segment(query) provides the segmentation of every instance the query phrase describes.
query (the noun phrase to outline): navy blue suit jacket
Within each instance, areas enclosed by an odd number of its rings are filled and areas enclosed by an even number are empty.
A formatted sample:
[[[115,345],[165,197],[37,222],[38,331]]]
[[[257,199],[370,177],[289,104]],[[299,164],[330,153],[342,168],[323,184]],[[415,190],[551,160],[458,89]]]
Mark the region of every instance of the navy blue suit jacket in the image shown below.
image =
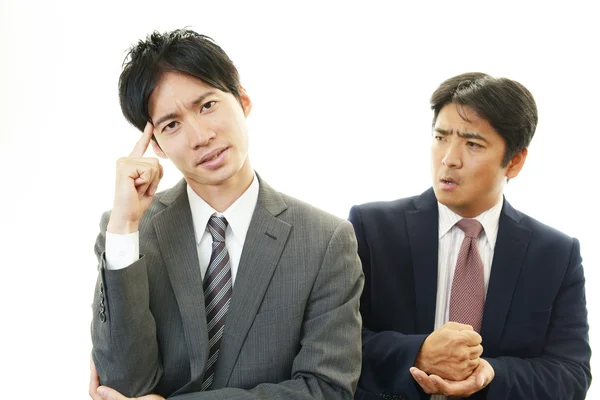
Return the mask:
[[[547,399],[584,399],[591,380],[587,316],[584,287],[584,276],[578,241],[517,211],[505,200],[502,209],[481,329],[483,356],[495,369],[495,378],[487,388],[473,395],[470,399],[503,399],[518,400]],[[433,190],[429,189],[420,196],[388,202],[377,202],[352,207],[349,219],[353,223],[358,241],[358,249],[365,275],[365,283],[360,306],[363,319],[363,364],[356,399],[429,399],[409,373],[424,340],[434,329],[437,283],[438,251],[438,206]]]

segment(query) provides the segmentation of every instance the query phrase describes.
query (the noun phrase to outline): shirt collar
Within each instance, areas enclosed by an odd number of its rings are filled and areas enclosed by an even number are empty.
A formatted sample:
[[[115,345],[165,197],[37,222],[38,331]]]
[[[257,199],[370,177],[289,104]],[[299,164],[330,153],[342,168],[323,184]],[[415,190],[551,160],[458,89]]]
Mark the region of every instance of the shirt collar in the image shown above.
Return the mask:
[[[216,211],[198,195],[187,184],[187,192],[191,210],[195,234],[196,243],[200,243],[206,229],[209,218],[214,214],[225,217],[236,241],[243,247],[246,236],[258,198],[259,190],[259,183],[255,172],[251,184],[241,196],[226,210],[222,214]]]
[[[494,249],[498,231],[499,220],[504,198],[502,196],[498,202],[492,207],[474,218],[481,223],[487,239],[491,247]],[[438,200],[439,222],[438,239],[440,239],[449,232],[462,217],[452,211],[446,206],[442,204]]]

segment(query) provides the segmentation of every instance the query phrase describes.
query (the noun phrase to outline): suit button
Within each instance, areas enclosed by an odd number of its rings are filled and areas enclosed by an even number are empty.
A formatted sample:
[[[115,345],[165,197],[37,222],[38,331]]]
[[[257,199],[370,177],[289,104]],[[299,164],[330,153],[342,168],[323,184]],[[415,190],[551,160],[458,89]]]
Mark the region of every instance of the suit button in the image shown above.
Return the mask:
[[[104,322],[106,321],[106,317],[104,312],[102,311],[101,310],[99,317],[100,315],[100,319],[103,323]]]

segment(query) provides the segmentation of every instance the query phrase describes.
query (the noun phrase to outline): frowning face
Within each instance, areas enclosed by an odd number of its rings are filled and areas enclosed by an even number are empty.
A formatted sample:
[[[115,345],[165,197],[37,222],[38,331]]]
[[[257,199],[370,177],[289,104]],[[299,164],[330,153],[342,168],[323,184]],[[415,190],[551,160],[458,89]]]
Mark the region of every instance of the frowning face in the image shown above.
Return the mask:
[[[248,158],[248,139],[246,117],[251,109],[251,102],[244,89],[240,87],[240,102],[233,94],[222,91],[188,75],[176,72],[165,72],[149,98],[149,112],[154,128],[154,134],[164,156],[168,157],[183,174],[187,182],[195,189],[210,186],[223,186],[248,185],[253,174]]]
[[[450,103],[441,109],[433,129],[432,158],[432,174],[434,191],[437,199],[456,213],[466,218],[472,218],[491,208],[500,200],[506,180],[516,177],[523,165],[527,154],[527,149],[522,150],[510,160],[507,166],[502,166],[506,145],[502,136],[484,119],[478,116],[476,112],[468,107]],[[464,116],[466,120],[461,117],[458,106]]]

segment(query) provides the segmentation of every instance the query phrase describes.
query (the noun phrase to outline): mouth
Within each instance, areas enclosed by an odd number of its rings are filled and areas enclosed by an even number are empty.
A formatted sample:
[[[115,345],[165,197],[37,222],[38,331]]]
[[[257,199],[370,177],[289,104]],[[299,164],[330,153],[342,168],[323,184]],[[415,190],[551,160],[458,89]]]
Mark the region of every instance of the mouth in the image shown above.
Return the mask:
[[[202,157],[198,163],[198,165],[199,165],[213,161],[217,159],[222,153],[228,149],[228,147],[222,147],[224,148],[217,149],[210,152]]]
[[[442,184],[453,185],[458,185],[458,182],[454,179],[451,177],[444,177],[440,179],[440,182],[444,183]]]

